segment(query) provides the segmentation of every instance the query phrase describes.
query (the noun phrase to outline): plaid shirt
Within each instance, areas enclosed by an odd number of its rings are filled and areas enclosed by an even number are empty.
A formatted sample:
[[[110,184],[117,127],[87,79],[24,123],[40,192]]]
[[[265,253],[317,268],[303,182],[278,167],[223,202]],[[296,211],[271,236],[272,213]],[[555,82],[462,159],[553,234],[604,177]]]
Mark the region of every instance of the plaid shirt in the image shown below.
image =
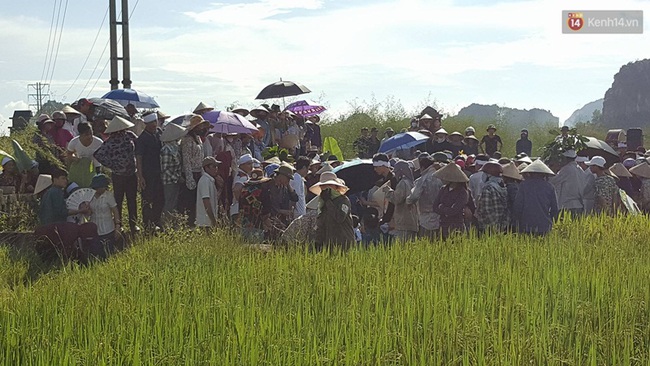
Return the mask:
[[[165,143],[162,148],[160,155],[161,174],[162,184],[174,184],[180,181],[182,172],[181,165],[181,160],[180,147],[178,142],[173,142],[169,143]]]
[[[485,229],[492,227],[497,230],[505,229],[508,223],[508,198],[507,189],[501,185],[502,181],[501,179],[490,177],[484,186],[478,201],[476,215],[480,229]]]

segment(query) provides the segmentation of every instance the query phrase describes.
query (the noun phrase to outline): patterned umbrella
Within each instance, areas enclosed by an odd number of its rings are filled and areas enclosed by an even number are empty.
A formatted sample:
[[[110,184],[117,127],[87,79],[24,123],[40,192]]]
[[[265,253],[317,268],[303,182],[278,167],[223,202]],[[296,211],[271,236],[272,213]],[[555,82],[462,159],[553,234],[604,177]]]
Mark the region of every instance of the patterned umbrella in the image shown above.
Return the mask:
[[[284,109],[304,117],[310,117],[321,113],[327,109],[323,106],[319,105],[314,102],[310,100],[302,100],[290,104]]]

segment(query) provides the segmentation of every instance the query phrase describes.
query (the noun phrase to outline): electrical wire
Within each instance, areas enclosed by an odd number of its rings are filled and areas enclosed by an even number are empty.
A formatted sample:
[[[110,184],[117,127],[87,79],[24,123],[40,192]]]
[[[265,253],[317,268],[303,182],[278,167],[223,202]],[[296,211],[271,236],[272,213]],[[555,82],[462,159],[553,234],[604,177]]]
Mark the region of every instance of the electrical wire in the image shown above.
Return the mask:
[[[50,30],[48,38],[48,44],[46,50],[45,58],[42,73],[40,80],[41,82],[44,80],[45,72],[48,62],[49,55],[51,42],[52,35],[52,31],[54,26],[54,20],[56,12],[57,5],[57,1],[55,0],[54,0],[54,4],[53,8],[51,21]]]
[[[57,33],[59,33],[59,24],[61,12],[61,8],[64,0],[60,0],[59,3],[58,9],[55,26],[54,29],[54,34],[52,39],[53,41],[52,46],[50,50],[50,55],[48,64],[44,80],[47,80],[50,74],[51,67],[52,65],[55,46],[57,42]]]
[[[53,78],[57,61],[63,32],[66,16],[67,14],[68,0],[66,0],[64,10],[64,12],[61,24],[61,28],[59,32],[59,37],[56,48],[56,52],[54,54],[54,61],[52,67],[52,71],[48,82],[51,86],[51,82]]]
[[[96,34],[95,38],[89,51],[80,70],[72,83],[68,88],[62,95],[65,96],[74,86],[78,80],[86,65],[93,51],[102,29],[105,23],[109,11],[109,7],[107,7],[107,8],[102,21]]]

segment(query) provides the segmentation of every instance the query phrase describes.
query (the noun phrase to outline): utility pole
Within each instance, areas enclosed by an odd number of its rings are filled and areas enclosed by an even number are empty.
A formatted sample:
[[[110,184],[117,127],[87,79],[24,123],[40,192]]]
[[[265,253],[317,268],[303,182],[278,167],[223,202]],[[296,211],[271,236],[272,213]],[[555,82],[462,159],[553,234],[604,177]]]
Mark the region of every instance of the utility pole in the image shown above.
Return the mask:
[[[47,84],[38,82],[34,84],[28,84],[28,89],[33,91],[28,94],[29,106],[35,109],[35,112],[38,113],[41,109],[43,105],[45,100],[49,100],[50,96],[49,93],[44,92],[45,88],[49,89],[49,84]]]
[[[119,78],[118,61],[122,61],[123,77],[122,83],[124,88],[131,88],[130,63],[130,49],[128,19],[128,0],[121,0],[121,18],[119,22],[117,19],[117,0],[109,0],[109,15],[110,37],[110,55],[111,77],[110,82],[112,91],[119,88]],[[118,38],[117,33],[118,25],[121,26],[122,50],[122,56],[118,57]]]

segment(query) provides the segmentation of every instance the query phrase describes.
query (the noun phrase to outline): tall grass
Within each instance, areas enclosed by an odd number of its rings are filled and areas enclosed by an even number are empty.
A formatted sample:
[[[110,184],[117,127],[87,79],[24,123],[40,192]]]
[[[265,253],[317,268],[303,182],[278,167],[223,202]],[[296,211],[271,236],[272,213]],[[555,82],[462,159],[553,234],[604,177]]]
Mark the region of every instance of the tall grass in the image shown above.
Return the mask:
[[[0,280],[0,358],[5,364],[64,365],[70,364],[115,365],[167,364],[210,365],[348,365],[352,364],[457,365],[616,365],[647,364],[650,357],[650,285],[650,263],[646,217],[600,218],[560,223],[548,238],[512,235],[458,238],[445,243],[416,242],[368,249],[355,249],[343,254],[311,253],[297,248],[263,253],[241,245],[238,239],[221,232],[211,236],[176,234],[141,243],[106,262],[87,268],[68,266],[25,286],[15,280],[10,288]]]

